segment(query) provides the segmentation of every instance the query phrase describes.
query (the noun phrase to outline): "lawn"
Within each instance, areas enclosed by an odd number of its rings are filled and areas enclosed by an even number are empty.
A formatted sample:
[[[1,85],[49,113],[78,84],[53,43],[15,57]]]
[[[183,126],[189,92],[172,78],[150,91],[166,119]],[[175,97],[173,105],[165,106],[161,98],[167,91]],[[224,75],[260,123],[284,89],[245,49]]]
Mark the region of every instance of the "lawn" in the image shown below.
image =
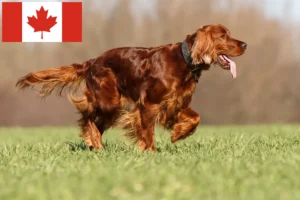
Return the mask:
[[[106,133],[104,137],[105,151],[92,151],[86,150],[84,145],[78,136],[79,131],[75,128],[0,128],[0,200],[15,199],[29,200],[58,199],[126,199],[135,200],[178,199],[233,200],[237,199],[266,200],[284,199],[288,200],[300,199],[300,125],[271,125],[264,126],[201,126],[193,136],[174,145],[170,143],[168,132],[157,129],[156,142],[158,152],[154,153],[148,152],[141,153],[120,135],[120,131],[112,130]]]

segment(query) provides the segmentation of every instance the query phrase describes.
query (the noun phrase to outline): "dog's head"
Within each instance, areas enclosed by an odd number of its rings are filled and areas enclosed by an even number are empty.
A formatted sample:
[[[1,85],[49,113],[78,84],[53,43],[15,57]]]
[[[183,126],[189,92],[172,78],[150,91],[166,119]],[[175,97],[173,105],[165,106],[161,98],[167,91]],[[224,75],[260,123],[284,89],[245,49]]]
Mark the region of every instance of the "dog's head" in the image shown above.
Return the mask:
[[[232,38],[228,29],[222,25],[207,25],[197,30],[197,31],[194,35],[191,51],[191,56],[194,64],[211,64],[215,63],[219,65],[224,69],[230,70],[231,68],[233,76],[235,76],[235,63],[229,57],[234,57],[242,55],[245,51],[247,47],[246,43],[233,38]]]

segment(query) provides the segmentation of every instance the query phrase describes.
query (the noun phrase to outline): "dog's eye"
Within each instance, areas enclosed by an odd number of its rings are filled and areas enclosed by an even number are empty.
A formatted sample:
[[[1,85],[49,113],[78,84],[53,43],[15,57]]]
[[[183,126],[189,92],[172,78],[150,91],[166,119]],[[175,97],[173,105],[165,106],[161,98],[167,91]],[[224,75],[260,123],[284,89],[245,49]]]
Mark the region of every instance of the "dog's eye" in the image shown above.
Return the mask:
[[[226,39],[227,35],[226,36],[225,34],[221,36],[221,38]]]

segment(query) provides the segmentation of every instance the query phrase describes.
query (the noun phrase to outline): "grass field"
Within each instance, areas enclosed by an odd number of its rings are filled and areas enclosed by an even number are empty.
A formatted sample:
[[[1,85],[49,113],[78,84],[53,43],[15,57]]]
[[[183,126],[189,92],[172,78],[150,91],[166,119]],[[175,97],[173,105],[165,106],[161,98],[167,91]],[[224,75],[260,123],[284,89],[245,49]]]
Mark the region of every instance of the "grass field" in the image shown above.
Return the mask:
[[[106,150],[97,152],[85,150],[85,146],[78,137],[78,130],[74,128],[0,128],[0,199],[39,199],[134,199],[142,200],[171,199],[196,199],[218,199],[222,200],[247,199],[255,200],[266,199],[300,199],[300,126],[295,125],[271,126],[227,126],[213,127],[203,126],[191,137],[186,140],[173,145],[169,142],[169,133],[157,130],[156,138],[158,153],[141,153],[122,137],[119,131],[110,130],[104,137]]]

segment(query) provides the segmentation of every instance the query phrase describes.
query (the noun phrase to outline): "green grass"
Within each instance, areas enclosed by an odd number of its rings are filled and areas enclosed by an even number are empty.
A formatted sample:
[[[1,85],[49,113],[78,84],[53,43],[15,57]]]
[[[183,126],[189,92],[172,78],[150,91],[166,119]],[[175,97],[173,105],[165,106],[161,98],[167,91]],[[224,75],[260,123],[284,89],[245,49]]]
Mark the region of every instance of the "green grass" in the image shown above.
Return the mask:
[[[119,131],[112,130],[105,134],[104,140],[106,151],[86,151],[84,145],[78,137],[78,130],[74,128],[0,128],[0,200],[13,199],[64,199],[128,199],[132,200],[181,199],[196,199],[233,200],[237,199],[266,200],[284,199],[288,200],[300,199],[300,126],[296,125],[272,126],[231,126],[211,127],[203,126],[191,137],[174,145],[169,142],[169,132],[156,131],[156,139],[157,153],[146,152],[142,153],[137,150],[121,136]]]

